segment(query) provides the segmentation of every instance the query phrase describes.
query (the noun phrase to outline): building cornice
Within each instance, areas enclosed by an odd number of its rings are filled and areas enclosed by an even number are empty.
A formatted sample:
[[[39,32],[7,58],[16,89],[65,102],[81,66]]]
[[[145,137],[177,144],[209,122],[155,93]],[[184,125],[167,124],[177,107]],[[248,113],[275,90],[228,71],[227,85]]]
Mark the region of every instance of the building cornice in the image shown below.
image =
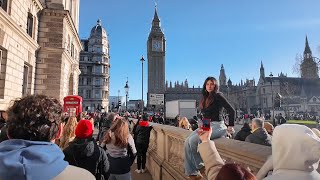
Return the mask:
[[[41,4],[39,0],[32,0],[33,4],[37,7],[38,10],[40,10],[44,9],[43,5]]]
[[[26,33],[23,29],[23,28],[16,24],[6,12],[1,8],[0,9],[0,22],[3,22],[7,28],[11,29],[11,30],[20,36],[20,37],[31,45],[33,49],[37,49],[39,48],[39,44]]]
[[[80,51],[83,49],[79,35],[73,21],[72,20],[71,15],[70,17],[70,13],[67,13],[67,21],[69,25],[72,29],[75,36],[77,40],[77,42],[80,48]]]
[[[77,43],[80,48],[80,52],[83,49],[80,38],[79,37],[79,36],[73,21],[72,20],[72,19],[68,10],[63,10],[49,9],[45,9],[44,14],[48,16],[65,17],[67,22],[69,26],[72,30],[72,32],[75,37]]]

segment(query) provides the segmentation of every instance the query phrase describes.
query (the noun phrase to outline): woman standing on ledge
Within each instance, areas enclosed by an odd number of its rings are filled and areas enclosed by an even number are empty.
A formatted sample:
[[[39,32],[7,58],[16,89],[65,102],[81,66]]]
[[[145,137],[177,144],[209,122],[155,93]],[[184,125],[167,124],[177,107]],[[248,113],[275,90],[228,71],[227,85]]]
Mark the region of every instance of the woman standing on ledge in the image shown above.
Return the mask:
[[[203,85],[202,94],[203,96],[200,102],[200,108],[204,118],[209,119],[211,122],[210,127],[212,127],[213,131],[211,136],[211,140],[225,136],[227,130],[230,132],[234,131],[233,129],[235,117],[235,110],[231,105],[219,91],[219,87],[216,79],[212,77],[208,77],[205,81]],[[198,170],[203,169],[203,161],[198,151],[198,145],[201,142],[197,134],[198,128],[186,139],[185,144],[185,164],[184,162],[185,170],[185,174],[191,178],[189,179],[201,179],[202,177]],[[228,129],[225,123],[223,116],[223,107],[227,110],[229,116]]]

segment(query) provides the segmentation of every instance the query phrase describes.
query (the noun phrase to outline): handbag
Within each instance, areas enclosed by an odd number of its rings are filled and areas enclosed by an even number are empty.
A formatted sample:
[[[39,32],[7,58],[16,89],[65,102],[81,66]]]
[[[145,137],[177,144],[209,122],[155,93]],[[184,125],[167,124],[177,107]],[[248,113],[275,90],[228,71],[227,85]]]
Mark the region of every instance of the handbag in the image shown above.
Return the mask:
[[[100,165],[100,168],[98,168],[98,171],[95,177],[96,177],[96,180],[105,180],[105,178],[103,174],[102,175],[103,169],[102,162],[100,162],[98,166],[99,167]]]
[[[127,149],[127,153],[129,160],[129,165],[131,166],[134,162],[136,156],[132,151],[132,149],[129,143],[128,142]]]

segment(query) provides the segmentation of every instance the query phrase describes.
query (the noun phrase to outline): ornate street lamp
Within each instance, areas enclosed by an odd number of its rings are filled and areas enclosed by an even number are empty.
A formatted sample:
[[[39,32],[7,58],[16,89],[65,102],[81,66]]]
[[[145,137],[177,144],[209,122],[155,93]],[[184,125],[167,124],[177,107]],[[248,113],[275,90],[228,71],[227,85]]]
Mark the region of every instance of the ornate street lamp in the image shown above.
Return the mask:
[[[143,56],[142,56],[140,60],[142,64],[142,108],[141,106],[142,110],[142,114],[144,110],[144,106],[143,95],[143,64],[145,60]]]
[[[269,76],[270,78],[271,87],[272,101],[272,110],[273,112],[272,117],[273,121],[273,125],[276,126],[276,123],[274,113],[274,103],[273,88],[273,76],[272,71]]]
[[[126,112],[127,110],[128,96],[129,90],[128,81],[128,77],[127,79],[126,84],[124,87],[126,95]]]

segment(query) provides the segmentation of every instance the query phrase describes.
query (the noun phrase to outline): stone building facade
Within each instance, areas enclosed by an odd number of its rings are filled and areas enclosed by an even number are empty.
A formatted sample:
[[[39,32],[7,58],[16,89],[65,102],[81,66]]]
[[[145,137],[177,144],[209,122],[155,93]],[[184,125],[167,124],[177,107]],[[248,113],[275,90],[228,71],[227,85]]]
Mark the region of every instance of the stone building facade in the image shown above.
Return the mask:
[[[260,76],[258,83],[256,85],[254,80],[248,80],[244,83],[234,85],[230,82],[226,88],[222,86],[221,90],[229,95],[229,99],[235,108],[247,113],[256,113],[258,110],[262,113],[269,113],[272,111],[274,104],[274,100],[277,94],[282,95],[281,103],[281,107],[275,107],[275,110],[279,110],[283,111],[288,115],[293,113],[319,115],[320,109],[320,80],[318,76],[318,66],[312,54],[307,38],[306,39],[303,60],[300,66],[301,72],[301,77],[288,77],[282,72],[275,77],[266,76],[264,67],[261,61]]]
[[[6,110],[11,101],[17,98],[32,94],[44,94],[52,96],[62,100],[65,95],[72,94],[77,94],[77,81],[79,72],[78,63],[78,54],[82,48],[78,36],[79,6],[79,0],[68,1],[66,0],[23,0],[19,1],[9,0],[2,0],[0,3],[0,50],[1,69],[0,80],[0,110]],[[73,44],[71,48],[71,38]]]
[[[79,95],[83,97],[83,110],[94,111],[104,109],[105,111],[109,111],[109,98],[110,66],[109,43],[106,30],[102,27],[100,19],[98,20],[96,25],[91,29],[90,37],[86,40],[82,40],[83,50],[80,54],[80,64],[81,74],[79,78]]]

